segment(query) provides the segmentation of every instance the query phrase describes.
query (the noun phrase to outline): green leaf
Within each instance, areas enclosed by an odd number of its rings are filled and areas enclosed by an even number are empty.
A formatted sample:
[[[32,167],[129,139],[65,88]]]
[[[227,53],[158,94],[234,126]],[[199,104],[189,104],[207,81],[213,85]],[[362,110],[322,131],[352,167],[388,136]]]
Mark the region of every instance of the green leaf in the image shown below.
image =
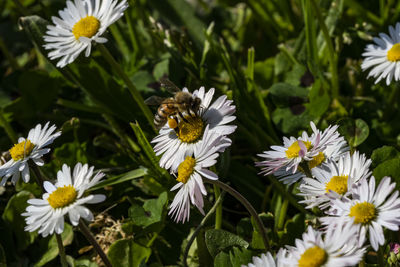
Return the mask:
[[[400,157],[396,157],[396,158],[388,160],[378,165],[373,171],[373,175],[377,180],[378,183],[382,177],[387,176],[388,176],[395,180],[398,184],[400,181]]]
[[[400,156],[400,152],[395,148],[391,146],[384,146],[380,148],[374,150],[371,156],[372,163],[372,167],[375,167],[384,162],[391,159],[396,158]]]
[[[67,263],[72,267],[98,267],[98,265],[94,262],[93,262],[88,259],[75,259],[72,257],[68,255],[66,256],[67,260]]]
[[[244,240],[240,237],[227,231],[223,230],[216,229],[212,229],[207,231],[205,235],[206,243],[208,249],[211,255],[214,257],[220,252],[233,246],[238,246],[246,248],[249,246],[249,243]]]
[[[104,187],[107,186],[115,185],[121,183],[135,179],[145,176],[147,173],[147,169],[143,167],[130,171],[126,173],[109,178],[89,189],[87,191],[91,191],[99,189]]]
[[[132,220],[136,225],[146,227],[152,224],[159,222],[163,219],[164,212],[167,204],[168,196],[166,192],[164,192],[156,199],[152,199],[144,201],[143,207],[135,204],[131,206],[128,212]]]
[[[142,266],[143,263],[147,261],[151,254],[151,249],[140,245],[136,243],[131,239],[123,239],[117,241],[111,245],[107,254],[111,263],[113,266],[136,267]]]
[[[46,249],[41,256],[39,261],[33,266],[38,267],[39,267],[44,265],[57,257],[59,254],[58,244],[57,243],[56,236],[53,234],[51,238],[47,240],[44,239],[42,240],[47,242],[47,244]],[[66,223],[64,225],[64,230],[62,234],[61,235],[63,242],[64,247],[71,244],[73,240],[74,235],[73,233],[72,226]]]
[[[48,24],[49,26],[49,22],[38,16],[34,15],[35,16],[30,16],[20,17],[19,22],[19,24],[20,28],[24,29],[28,36],[33,42],[36,48],[37,49],[44,55],[46,55],[46,51],[43,46],[44,42],[43,36],[46,31],[46,28]]]
[[[310,103],[306,105],[310,115],[314,117],[319,117],[323,115],[327,110],[329,108],[330,102],[330,97],[328,92],[322,85],[321,81],[317,80],[312,86],[309,96]]]
[[[351,118],[346,118],[348,119],[345,119],[340,122],[340,126],[338,130],[347,140],[350,146],[352,147],[356,147],[363,143],[367,138],[369,134],[369,128],[366,122],[361,119],[357,119],[355,120]]]
[[[308,89],[304,88],[286,83],[276,83],[269,89],[269,93],[274,104],[278,106],[279,107],[288,107],[294,105],[292,104],[302,103],[306,102],[308,94]]]
[[[247,264],[251,262],[252,256],[252,252],[249,250],[241,248],[235,247],[234,248],[227,253],[228,252],[220,252],[215,258],[214,262],[214,266],[239,267]]]
[[[27,191],[21,191],[10,198],[4,211],[2,215],[2,219],[7,223],[11,225],[17,239],[18,249],[23,250],[28,247],[28,245],[32,244],[37,234],[36,232],[30,233],[32,232],[25,232],[24,228],[26,224],[23,216],[20,214],[26,211],[25,210],[28,205],[27,200],[31,198],[32,194]]]

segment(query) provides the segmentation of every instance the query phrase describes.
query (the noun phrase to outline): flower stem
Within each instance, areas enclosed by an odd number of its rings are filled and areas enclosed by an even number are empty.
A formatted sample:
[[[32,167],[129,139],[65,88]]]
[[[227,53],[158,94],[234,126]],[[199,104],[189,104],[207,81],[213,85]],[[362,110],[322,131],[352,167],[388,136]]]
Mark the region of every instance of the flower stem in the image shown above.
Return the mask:
[[[79,222],[79,227],[81,231],[86,238],[91,244],[97,252],[102,259],[104,264],[108,267],[112,267],[112,265],[105,253],[97,242],[96,240],[85,223],[81,218]]]
[[[300,167],[301,167],[304,174],[309,178],[313,178],[313,177],[312,173],[310,169],[307,161],[302,161],[304,162],[300,163]]]
[[[124,82],[132,96],[143,113],[147,119],[149,124],[152,126],[155,131],[156,131],[153,121],[153,113],[152,113],[147,105],[146,106],[142,97],[137,89],[131,81],[130,79],[119,64],[118,64],[114,58],[108,50],[103,44],[98,44],[99,49],[103,56],[106,60],[111,66],[112,68]]]
[[[238,192],[234,189],[228,185],[218,180],[216,180],[204,179],[205,182],[215,185],[219,187],[237,199],[247,210],[254,219],[257,225],[258,229],[259,232],[263,240],[266,251],[270,250],[269,241],[267,236],[265,230],[264,226],[260,218],[255,210],[248,200],[244,197]]]
[[[57,234],[55,234],[58,246],[61,262],[62,267],[68,267],[67,261],[66,258],[65,250],[63,244],[61,235]]]
[[[220,201],[220,204],[216,206],[215,221],[215,229],[221,229],[222,223],[222,201]],[[214,189],[215,197],[215,199],[219,199],[219,198],[221,194],[219,187],[215,185],[213,185]]]
[[[42,175],[37,165],[31,160],[30,160],[28,164],[29,164],[29,169],[30,167],[33,171],[35,175],[36,182],[38,185],[42,190],[42,192],[45,192],[44,188],[44,184],[43,184],[45,180]]]
[[[384,253],[382,245],[381,247],[380,245],[378,251],[377,255],[378,265],[380,267],[384,267],[386,266],[384,262]]]

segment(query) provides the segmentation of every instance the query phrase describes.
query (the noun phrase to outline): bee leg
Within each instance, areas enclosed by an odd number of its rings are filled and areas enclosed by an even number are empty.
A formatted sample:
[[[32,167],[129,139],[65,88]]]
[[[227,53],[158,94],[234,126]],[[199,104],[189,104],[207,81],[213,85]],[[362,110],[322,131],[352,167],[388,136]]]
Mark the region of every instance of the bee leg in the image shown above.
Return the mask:
[[[181,117],[184,122],[188,123],[188,121],[183,115],[180,111],[178,113],[180,117]]]

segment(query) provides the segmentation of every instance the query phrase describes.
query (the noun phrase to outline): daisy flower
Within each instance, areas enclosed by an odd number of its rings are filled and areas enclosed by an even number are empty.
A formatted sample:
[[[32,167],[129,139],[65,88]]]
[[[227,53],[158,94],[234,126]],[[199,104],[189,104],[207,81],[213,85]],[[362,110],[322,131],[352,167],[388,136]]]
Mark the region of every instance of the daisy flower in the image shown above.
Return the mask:
[[[87,58],[91,51],[92,42],[101,43],[107,42],[107,39],[102,36],[108,27],[120,18],[128,5],[126,0],[119,1],[117,0],[76,0],[73,2],[67,0],[67,7],[63,10],[59,11],[59,17],[54,16],[51,18],[54,25],[47,26],[47,31],[44,37],[45,44],[44,48],[52,51],[47,55],[51,60],[61,58],[57,63],[57,67],[63,67],[73,62],[84,49]]]
[[[316,128],[315,124],[311,120],[310,124],[313,132],[310,137],[304,130],[301,137],[297,138],[293,137],[283,137],[283,146],[271,146],[271,150],[257,155],[267,160],[255,163],[256,165],[262,168],[261,174],[268,175],[274,173],[281,180],[285,183],[291,184],[306,176],[305,175],[299,165],[306,161],[310,170],[329,160],[337,158],[348,150],[347,144],[343,137],[337,132],[338,125],[330,126],[322,132]]]
[[[319,231],[314,230],[311,226],[309,226],[307,232],[303,233],[302,240],[296,238],[295,247],[287,246],[291,258],[287,258],[284,263],[288,266],[311,267],[323,267],[352,266],[360,262],[365,252],[365,248],[360,248],[355,237],[357,234],[357,228],[351,225],[342,223],[336,226],[338,227],[329,226],[325,235]]]
[[[383,231],[383,227],[393,231],[398,231],[400,223],[400,198],[398,198],[399,193],[397,190],[392,194],[396,184],[391,182],[390,177],[384,177],[381,181],[377,188],[375,188],[375,178],[372,176],[369,180],[365,179],[361,180],[358,184],[353,186],[351,197],[353,198],[332,199],[331,204],[331,209],[326,212],[330,216],[319,218],[323,225],[335,225],[338,219],[342,219],[352,225],[356,225],[360,232],[359,244],[363,244],[368,230],[370,244],[376,252],[380,245],[384,245],[385,239]]]
[[[176,222],[181,222],[183,223],[189,219],[190,213],[190,205],[191,203],[196,206],[204,216],[203,205],[204,207],[203,196],[208,195],[203,182],[202,177],[213,180],[217,180],[218,176],[213,172],[207,169],[208,168],[216,164],[216,160],[219,156],[218,152],[221,148],[221,136],[211,131],[206,127],[203,138],[204,140],[195,147],[193,155],[186,155],[185,159],[180,163],[176,170],[171,170],[175,173],[177,173],[177,180],[179,183],[172,187],[171,191],[179,189],[170,206],[170,210],[168,214],[172,216]],[[222,147],[227,144],[222,143]]]
[[[94,175],[93,171],[94,167],[90,167],[86,164],[77,163],[71,174],[71,168],[65,164],[62,166],[62,170],[58,171],[57,176],[57,180],[55,185],[47,181],[43,182],[46,193],[43,194],[42,199],[32,199],[28,200],[28,206],[22,216],[26,216],[25,220],[27,225],[24,230],[31,232],[35,231],[39,229],[38,233],[45,237],[50,234],[56,233],[61,234],[64,229],[64,215],[68,214],[70,222],[75,226],[78,225],[80,218],[90,221],[93,221],[93,213],[82,205],[87,204],[93,204],[101,202],[105,200],[105,196],[100,194],[92,195],[83,195],[85,191],[99,183],[104,176],[102,172],[98,172]]]
[[[36,125],[36,127],[30,130],[26,139],[22,137],[18,139],[18,143],[13,146],[9,151],[11,159],[4,164],[0,166],[0,174],[3,178],[0,183],[0,186],[4,186],[8,179],[11,177],[11,181],[14,185],[18,181],[21,175],[24,182],[28,182],[30,178],[29,165],[28,166],[29,160],[39,166],[43,166],[44,164],[42,156],[50,152],[50,148],[46,148],[46,146],[50,145],[55,139],[61,135],[60,131],[53,133],[56,129],[55,125],[50,126],[48,121],[42,129],[41,124]]]
[[[211,88],[207,93],[202,86],[200,89],[193,92],[193,97],[197,97],[201,99],[201,107],[198,113],[194,116],[186,116],[186,121],[182,120],[179,123],[177,132],[166,124],[160,129],[159,134],[151,141],[154,145],[154,150],[157,155],[162,155],[159,163],[162,168],[169,169],[176,169],[179,164],[185,159],[185,156],[192,156],[195,148],[198,144],[204,142],[204,130],[208,125],[210,133],[215,133],[223,137],[220,142],[231,144],[231,140],[225,136],[235,132],[236,125],[226,125],[237,118],[232,114],[236,111],[232,100],[228,100],[226,95],[221,96],[211,104],[214,93],[214,88]],[[188,92],[187,87],[182,90]]]
[[[252,263],[250,263],[246,266],[247,265],[242,265],[242,267],[282,267],[289,266],[284,264],[283,265],[282,261],[287,255],[286,256],[287,252],[286,249],[280,249],[277,254],[276,257],[273,257],[270,252],[269,252],[262,254],[258,257],[253,257],[252,259]]]
[[[368,44],[365,49],[365,52],[362,54],[365,58],[361,66],[362,70],[365,71],[367,69],[372,68],[367,77],[372,77],[376,78],[375,84],[382,80],[382,79],[386,79],[386,84],[389,85],[394,77],[395,82],[400,80],[400,23],[397,23],[395,27],[389,25],[389,35],[382,33],[379,34],[380,37],[373,37],[374,44]]]
[[[331,197],[338,198],[349,195],[353,185],[362,179],[366,179],[370,177],[371,173],[369,169],[372,160],[366,158],[364,154],[359,154],[358,150],[352,154],[351,156],[349,152],[344,156],[342,157],[336,162],[332,161],[328,164],[328,168],[315,168],[315,171],[313,172],[314,178],[303,178],[303,182],[299,188],[300,192],[299,194],[307,199],[299,202],[308,204],[307,208],[318,206],[322,209],[324,209],[330,206]]]

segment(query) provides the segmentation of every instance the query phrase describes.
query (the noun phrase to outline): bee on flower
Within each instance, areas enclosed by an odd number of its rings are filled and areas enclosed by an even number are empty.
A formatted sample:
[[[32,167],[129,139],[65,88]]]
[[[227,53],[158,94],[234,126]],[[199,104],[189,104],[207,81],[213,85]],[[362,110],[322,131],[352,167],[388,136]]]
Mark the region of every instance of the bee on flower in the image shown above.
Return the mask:
[[[7,162],[0,166],[0,176],[3,177],[0,183],[0,186],[4,186],[10,177],[14,186],[21,176],[24,182],[29,182],[30,178],[29,163],[30,161],[39,166],[43,166],[44,164],[42,156],[50,152],[50,148],[45,148],[49,145],[52,144],[55,139],[61,135],[61,131],[53,132],[57,129],[55,125],[50,126],[48,121],[43,128],[41,124],[36,125],[36,127],[30,130],[26,139],[22,137],[18,139],[18,143],[13,146],[9,151],[11,158]]]

